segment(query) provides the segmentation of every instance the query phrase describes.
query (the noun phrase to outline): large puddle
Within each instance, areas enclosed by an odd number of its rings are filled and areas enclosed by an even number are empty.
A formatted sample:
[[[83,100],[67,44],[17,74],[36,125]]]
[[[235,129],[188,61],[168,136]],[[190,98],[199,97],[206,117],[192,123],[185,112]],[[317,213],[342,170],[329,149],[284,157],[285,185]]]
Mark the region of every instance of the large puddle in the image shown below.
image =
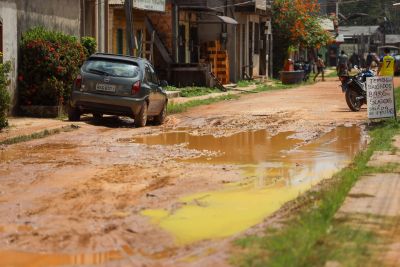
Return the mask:
[[[192,163],[223,164],[235,164],[242,170],[243,178],[240,182],[228,184],[218,191],[200,193],[184,197],[178,200],[182,205],[173,211],[161,209],[157,210],[146,210],[141,213],[148,217],[175,238],[178,245],[187,244],[202,240],[228,237],[241,232],[259,223],[266,217],[279,209],[282,205],[298,196],[323,179],[331,177],[334,173],[347,165],[366,143],[361,130],[355,127],[340,127],[307,144],[300,140],[292,138],[293,133],[284,133],[274,136],[269,135],[266,131],[243,132],[229,137],[197,136],[191,135],[186,132],[170,132],[157,136],[147,136],[135,139],[135,142],[151,145],[183,145],[189,149],[218,152],[219,156],[211,158],[207,157],[186,160]],[[101,253],[74,255],[64,254],[48,254],[8,251],[0,251],[0,266],[29,266],[33,267],[50,266],[102,265],[125,259],[134,253],[130,248],[122,248],[118,250]],[[27,226],[14,226],[6,225],[0,227],[0,232],[23,232],[32,230]],[[203,175],[199,173],[199,180]]]
[[[150,217],[152,221],[174,236],[178,244],[186,244],[202,240],[227,237],[245,230],[259,223],[266,217],[276,211],[285,203],[296,198],[300,194],[304,192],[323,179],[330,178],[336,172],[350,163],[353,158],[366,143],[360,128],[355,126],[337,128],[310,143],[305,144],[302,140],[291,138],[294,133],[284,133],[272,136],[265,131],[244,132],[228,137],[216,138],[211,135],[207,136],[197,136],[191,135],[186,132],[171,132],[156,136],[137,137],[134,142],[152,145],[174,145],[183,144],[190,149],[216,151],[221,152],[220,156],[213,158],[201,158],[188,160],[201,163],[224,164],[234,164],[240,166],[243,172],[243,181],[233,184],[226,185],[224,189],[213,192],[208,192],[187,196],[179,200],[183,204],[181,208],[173,211],[163,210],[146,210],[141,213]]]

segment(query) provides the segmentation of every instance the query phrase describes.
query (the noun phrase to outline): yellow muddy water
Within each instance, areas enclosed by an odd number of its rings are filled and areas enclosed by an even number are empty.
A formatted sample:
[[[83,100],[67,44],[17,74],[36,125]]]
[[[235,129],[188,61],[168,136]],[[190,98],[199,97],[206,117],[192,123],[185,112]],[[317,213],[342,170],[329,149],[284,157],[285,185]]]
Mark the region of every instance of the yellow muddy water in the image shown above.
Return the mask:
[[[323,179],[329,178],[336,172],[347,165],[366,143],[360,129],[355,127],[340,127],[307,144],[300,140],[289,138],[294,133],[283,133],[272,137],[265,131],[246,132],[227,137],[217,138],[210,136],[194,136],[184,132],[173,132],[160,135],[137,138],[136,142],[151,145],[168,145],[185,144],[188,149],[218,151],[223,154],[214,158],[199,158],[191,161],[202,163],[206,162],[214,164],[234,164],[239,165],[243,173],[243,181],[227,185],[221,190],[213,192],[206,192],[187,196],[179,200],[182,207],[174,211],[162,210],[146,210],[141,213],[151,218],[152,221],[174,236],[178,244],[187,244],[202,240],[228,237],[243,231],[257,224],[277,210],[284,204],[301,194]]]

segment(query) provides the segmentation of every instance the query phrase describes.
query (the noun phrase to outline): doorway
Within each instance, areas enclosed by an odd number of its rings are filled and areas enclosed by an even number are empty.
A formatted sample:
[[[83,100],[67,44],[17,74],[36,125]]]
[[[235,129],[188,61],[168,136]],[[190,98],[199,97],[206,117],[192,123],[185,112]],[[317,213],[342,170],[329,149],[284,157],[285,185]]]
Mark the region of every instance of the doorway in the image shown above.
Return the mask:
[[[186,61],[186,26],[184,25],[179,25],[179,59],[179,63],[185,63]]]
[[[253,77],[253,56],[254,41],[253,28],[253,22],[249,22],[248,26],[249,38],[249,42],[248,57],[249,63],[248,65],[249,73],[248,73],[250,77]]]
[[[190,33],[189,37],[190,45],[190,63],[198,63],[199,61],[200,50],[198,34],[198,28],[196,27],[190,27]]]

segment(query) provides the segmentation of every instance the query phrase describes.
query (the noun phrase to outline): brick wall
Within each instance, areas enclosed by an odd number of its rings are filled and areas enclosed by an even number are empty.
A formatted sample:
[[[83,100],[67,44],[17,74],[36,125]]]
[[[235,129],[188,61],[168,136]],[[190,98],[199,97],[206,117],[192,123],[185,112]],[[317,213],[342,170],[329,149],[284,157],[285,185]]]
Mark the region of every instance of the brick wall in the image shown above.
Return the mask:
[[[171,54],[172,50],[173,39],[172,22],[172,5],[167,3],[165,13],[152,12],[147,14],[151,21],[159,36],[169,53]]]

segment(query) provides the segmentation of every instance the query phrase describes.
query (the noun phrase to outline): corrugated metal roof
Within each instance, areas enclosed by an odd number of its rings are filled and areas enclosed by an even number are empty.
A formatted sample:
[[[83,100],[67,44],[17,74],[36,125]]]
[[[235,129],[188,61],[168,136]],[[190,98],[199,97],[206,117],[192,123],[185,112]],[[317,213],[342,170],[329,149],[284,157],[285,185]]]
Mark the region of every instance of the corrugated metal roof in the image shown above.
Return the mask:
[[[340,26],[339,29],[339,34],[343,35],[346,38],[353,37],[351,36],[358,35],[366,35],[364,36],[372,35],[378,31],[379,26],[375,25],[373,26]]]
[[[386,34],[386,39],[385,39],[387,44],[396,44],[400,43],[400,35],[388,34],[387,36]]]

